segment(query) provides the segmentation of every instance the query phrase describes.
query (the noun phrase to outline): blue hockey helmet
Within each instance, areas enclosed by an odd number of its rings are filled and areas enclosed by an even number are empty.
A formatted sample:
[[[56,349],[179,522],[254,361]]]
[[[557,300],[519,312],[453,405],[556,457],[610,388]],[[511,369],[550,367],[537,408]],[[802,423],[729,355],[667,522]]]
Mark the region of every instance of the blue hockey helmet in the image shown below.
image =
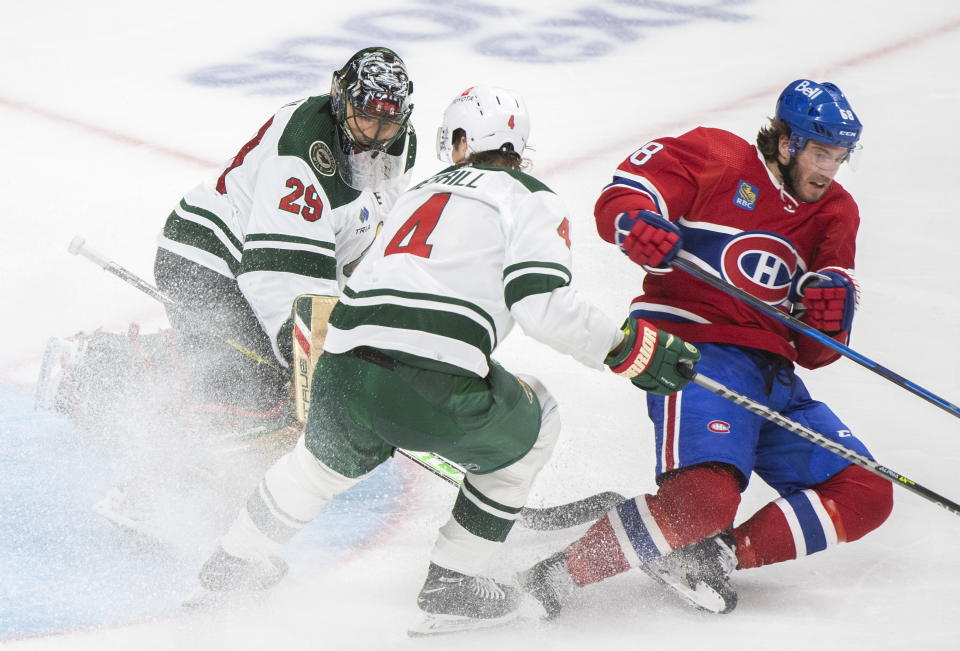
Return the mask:
[[[818,83],[804,78],[790,83],[780,95],[777,102],[775,117],[788,125],[791,131],[790,146],[791,155],[802,150],[808,139],[831,145],[846,148],[852,152],[860,148],[859,141],[862,131],[862,125],[843,94],[837,86],[831,83]]]

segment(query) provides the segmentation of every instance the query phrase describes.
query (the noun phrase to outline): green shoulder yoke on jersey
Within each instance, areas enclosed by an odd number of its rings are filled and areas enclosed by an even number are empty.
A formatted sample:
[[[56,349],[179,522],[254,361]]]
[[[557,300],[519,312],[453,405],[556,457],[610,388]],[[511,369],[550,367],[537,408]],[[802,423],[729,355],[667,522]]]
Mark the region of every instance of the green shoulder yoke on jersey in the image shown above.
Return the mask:
[[[549,192],[555,194],[550,188],[535,178],[521,171],[510,168],[497,166],[473,164],[469,166],[477,169],[503,172],[511,176],[521,183],[524,187],[532,193],[543,191]]]
[[[322,95],[308,98],[295,110],[278,142],[278,155],[299,157],[314,171],[334,209],[356,200],[362,193],[344,183],[337,172],[333,148],[339,146],[337,139],[337,127],[330,109],[330,95]],[[412,168],[416,154],[416,137],[412,127],[408,127],[407,137],[397,139],[388,150],[389,154],[397,156],[402,155],[405,144],[409,139],[404,172]]]

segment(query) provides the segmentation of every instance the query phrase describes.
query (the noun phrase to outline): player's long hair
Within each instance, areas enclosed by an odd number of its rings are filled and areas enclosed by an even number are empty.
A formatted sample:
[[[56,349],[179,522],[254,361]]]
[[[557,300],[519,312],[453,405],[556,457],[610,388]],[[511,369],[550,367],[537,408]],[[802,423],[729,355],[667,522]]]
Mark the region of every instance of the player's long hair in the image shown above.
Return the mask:
[[[477,152],[471,152],[461,165],[469,165],[473,164],[503,167],[520,171],[527,171],[531,166],[531,162],[514,151],[512,144],[506,143],[500,149]],[[456,147],[465,136],[464,130],[456,129],[453,134],[453,143]]]
[[[762,127],[757,134],[756,143],[759,150],[767,162],[778,162],[779,148],[779,144],[781,136],[790,137],[791,131],[788,125],[782,120],[774,118],[769,118],[769,125]]]

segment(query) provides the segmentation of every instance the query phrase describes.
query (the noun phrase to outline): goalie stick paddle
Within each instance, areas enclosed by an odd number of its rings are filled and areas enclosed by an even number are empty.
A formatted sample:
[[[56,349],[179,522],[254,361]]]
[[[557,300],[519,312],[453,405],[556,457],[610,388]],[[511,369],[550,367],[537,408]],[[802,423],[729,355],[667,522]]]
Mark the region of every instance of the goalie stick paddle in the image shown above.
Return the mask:
[[[670,264],[732,296],[740,299],[757,309],[778,320],[794,330],[814,339],[842,355],[955,416],[960,418],[960,407],[912,382],[794,317],[761,300],[749,293],[705,271],[687,259],[676,257]]]

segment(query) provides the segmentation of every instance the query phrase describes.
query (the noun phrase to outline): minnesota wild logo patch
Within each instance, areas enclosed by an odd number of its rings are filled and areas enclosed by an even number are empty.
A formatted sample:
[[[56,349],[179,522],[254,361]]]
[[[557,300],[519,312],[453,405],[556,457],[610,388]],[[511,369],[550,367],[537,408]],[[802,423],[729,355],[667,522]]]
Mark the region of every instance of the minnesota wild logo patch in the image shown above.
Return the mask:
[[[309,156],[311,163],[318,173],[324,176],[332,176],[336,170],[336,163],[330,148],[324,141],[316,141],[311,144],[309,151]]]

